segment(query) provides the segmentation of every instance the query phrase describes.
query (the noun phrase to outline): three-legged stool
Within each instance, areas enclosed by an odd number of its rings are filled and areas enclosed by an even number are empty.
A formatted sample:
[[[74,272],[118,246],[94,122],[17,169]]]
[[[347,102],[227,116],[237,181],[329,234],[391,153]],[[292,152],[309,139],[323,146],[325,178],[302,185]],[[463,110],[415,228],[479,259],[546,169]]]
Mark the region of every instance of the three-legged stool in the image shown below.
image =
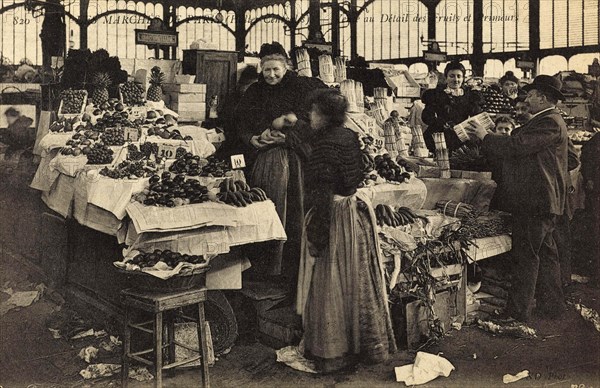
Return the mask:
[[[209,388],[208,351],[207,334],[205,328],[205,322],[204,303],[207,297],[207,288],[197,288],[191,290],[175,292],[163,291],[143,291],[132,289],[126,289],[121,292],[122,301],[126,311],[126,323],[124,333],[122,365],[122,386],[127,387],[130,360],[134,360],[153,367],[155,378],[155,387],[162,388],[162,371],[167,370],[200,360],[202,368],[202,383],[205,388]],[[173,310],[190,305],[198,305],[198,317],[197,321],[199,345],[199,350],[192,348],[188,345],[175,342],[174,317]],[[153,334],[153,348],[131,353],[131,329]],[[133,323],[131,320],[133,308],[154,314],[154,320],[141,323]],[[198,351],[200,355],[184,360],[175,362],[175,346],[180,346],[189,350]],[[163,344],[163,313],[167,314],[167,343]],[[168,348],[168,364],[163,364],[163,352],[164,348]],[[152,361],[141,356],[151,353],[155,356]]]

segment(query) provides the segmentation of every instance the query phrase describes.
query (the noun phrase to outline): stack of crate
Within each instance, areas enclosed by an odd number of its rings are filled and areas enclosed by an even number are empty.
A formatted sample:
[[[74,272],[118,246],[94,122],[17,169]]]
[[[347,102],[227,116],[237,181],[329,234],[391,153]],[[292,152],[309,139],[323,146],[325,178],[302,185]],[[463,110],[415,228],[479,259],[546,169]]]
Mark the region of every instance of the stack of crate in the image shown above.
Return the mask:
[[[179,114],[179,122],[191,122],[202,121],[206,119],[206,84],[187,83],[185,84],[163,84],[163,91],[167,97],[169,108]]]

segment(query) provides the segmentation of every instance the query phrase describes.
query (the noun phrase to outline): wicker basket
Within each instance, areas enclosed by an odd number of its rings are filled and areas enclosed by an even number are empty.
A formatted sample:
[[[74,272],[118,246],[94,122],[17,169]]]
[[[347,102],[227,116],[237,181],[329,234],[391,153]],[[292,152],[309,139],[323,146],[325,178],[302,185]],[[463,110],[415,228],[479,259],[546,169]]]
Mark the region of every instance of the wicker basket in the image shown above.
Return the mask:
[[[183,291],[198,287],[205,287],[206,283],[206,274],[209,270],[209,266],[197,269],[195,269],[186,273],[177,275],[165,280],[156,277],[141,271],[129,271],[121,269],[118,269],[119,272],[124,274],[127,276],[129,285],[140,290],[151,291]]]

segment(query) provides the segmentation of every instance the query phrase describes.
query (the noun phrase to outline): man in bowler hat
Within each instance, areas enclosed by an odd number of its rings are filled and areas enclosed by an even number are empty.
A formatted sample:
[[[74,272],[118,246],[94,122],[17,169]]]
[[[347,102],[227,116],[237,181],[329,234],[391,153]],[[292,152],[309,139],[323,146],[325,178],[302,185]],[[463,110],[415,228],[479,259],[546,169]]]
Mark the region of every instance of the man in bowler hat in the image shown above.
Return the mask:
[[[468,130],[470,137],[481,139],[483,152],[492,158],[502,159],[502,172],[507,188],[506,202],[513,216],[512,243],[512,253],[514,261],[512,268],[512,285],[506,310],[500,319],[526,322],[530,319],[534,300],[536,304],[536,315],[546,318],[558,318],[565,309],[565,305],[561,282],[560,266],[556,243],[553,236],[557,218],[564,213],[568,185],[567,152],[568,142],[567,127],[556,107],[557,101],[565,99],[560,90],[562,86],[561,81],[551,76],[541,75],[523,89],[527,92],[526,100],[533,118],[509,137],[491,134],[477,124],[471,124]]]

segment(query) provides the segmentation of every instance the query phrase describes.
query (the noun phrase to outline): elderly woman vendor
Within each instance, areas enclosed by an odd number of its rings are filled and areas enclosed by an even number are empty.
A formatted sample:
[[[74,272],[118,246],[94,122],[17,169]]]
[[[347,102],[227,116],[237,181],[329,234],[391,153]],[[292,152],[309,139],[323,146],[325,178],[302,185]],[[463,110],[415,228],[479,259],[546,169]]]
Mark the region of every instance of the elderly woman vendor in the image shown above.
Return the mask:
[[[247,155],[247,159],[255,160],[250,168],[249,183],[253,186],[261,187],[275,204],[277,211],[286,230],[287,240],[285,244],[281,242],[266,243],[261,252],[261,262],[256,262],[259,266],[266,265],[264,273],[270,275],[282,275],[284,281],[289,281],[290,288],[294,290],[300,253],[300,240],[303,215],[301,172],[299,160],[286,144],[285,132],[287,127],[305,125],[297,130],[300,134],[309,129],[306,125],[308,121],[304,100],[309,92],[318,88],[326,88],[326,85],[316,78],[298,77],[295,72],[288,70],[288,57],[284,48],[277,41],[270,44],[263,44],[259,53],[261,73],[258,81],[250,86],[237,106],[235,114],[240,139],[252,149],[253,155]],[[299,119],[295,125],[291,123]]]
[[[362,179],[361,151],[357,134],[344,127],[348,102],[336,89],[314,91],[309,99],[311,104],[310,117],[311,136],[299,142],[294,129],[289,134],[289,142],[302,159],[305,176],[306,202],[309,209],[305,221],[305,228],[297,298],[297,312],[303,316],[304,334],[304,355],[316,361],[316,367],[325,373],[349,366],[359,360],[372,363],[383,362],[396,349],[387,301],[381,258],[378,247],[374,212],[369,198],[356,190]]]

